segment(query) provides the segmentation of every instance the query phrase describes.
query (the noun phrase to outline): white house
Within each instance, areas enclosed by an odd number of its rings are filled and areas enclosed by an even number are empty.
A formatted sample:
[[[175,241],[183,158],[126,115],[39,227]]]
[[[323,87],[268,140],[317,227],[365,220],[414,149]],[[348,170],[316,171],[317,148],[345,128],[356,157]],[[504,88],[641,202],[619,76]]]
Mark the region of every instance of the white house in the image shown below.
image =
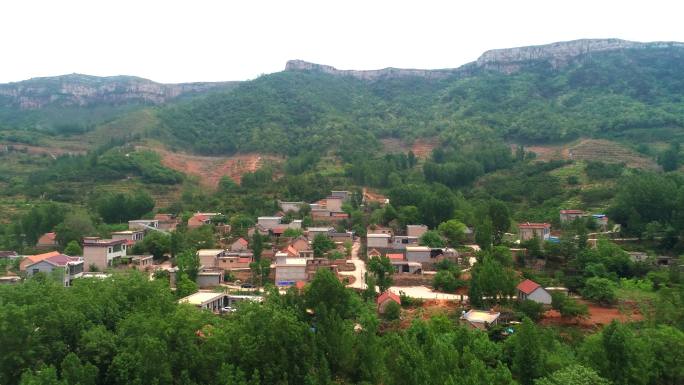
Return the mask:
[[[520,283],[517,287],[518,292],[517,297],[520,301],[528,299],[535,302],[550,305],[552,301],[551,295],[542,287],[537,283],[528,279],[526,279]]]
[[[406,260],[412,262],[418,262],[422,263],[431,261],[431,248],[424,246],[406,246]]]
[[[474,328],[481,329],[486,329],[489,325],[497,325],[500,312],[488,311],[472,309],[467,312],[467,313],[463,312],[461,319],[465,321],[468,325]]]
[[[298,281],[307,281],[307,275],[306,271],[307,263],[307,258],[279,258],[275,266],[275,281],[277,286],[292,286]]]
[[[73,257],[61,254],[57,254],[41,260],[32,264],[26,266],[26,274],[30,276],[41,272],[49,275],[53,275],[57,278],[61,280],[64,286],[70,286],[73,279],[80,277],[83,273],[84,265],[83,259],[79,257]]]
[[[367,234],[367,249],[374,248],[389,248],[390,246],[391,236],[388,234]]]

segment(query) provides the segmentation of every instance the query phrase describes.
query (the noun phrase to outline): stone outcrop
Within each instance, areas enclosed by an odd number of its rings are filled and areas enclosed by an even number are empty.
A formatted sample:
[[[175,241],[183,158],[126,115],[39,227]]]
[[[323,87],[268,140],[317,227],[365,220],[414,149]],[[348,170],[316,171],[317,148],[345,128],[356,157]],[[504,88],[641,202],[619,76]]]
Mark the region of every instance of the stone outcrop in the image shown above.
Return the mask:
[[[126,76],[100,77],[77,74],[52,77],[35,78],[24,81],[4,84],[0,84],[0,106],[17,107],[23,109],[37,109],[49,106],[87,106],[96,104],[119,105],[131,103],[148,104],[155,105],[164,103],[180,96],[200,93],[219,88],[228,88],[237,82],[162,84],[141,78]]]
[[[339,76],[350,76],[364,80],[375,80],[385,78],[393,78],[417,76],[432,79],[440,79],[453,76],[466,76],[478,70],[492,70],[509,74],[518,71],[526,65],[535,62],[548,62],[553,68],[558,68],[568,64],[574,60],[592,53],[632,49],[667,48],[684,48],[684,43],[676,42],[655,42],[645,43],[628,41],[617,39],[584,39],[543,45],[491,50],[484,53],[475,61],[457,68],[429,70],[421,69],[408,69],[388,68],[376,70],[340,70],[331,66],[312,63],[300,60],[291,60],[287,62],[285,71],[316,71]]]

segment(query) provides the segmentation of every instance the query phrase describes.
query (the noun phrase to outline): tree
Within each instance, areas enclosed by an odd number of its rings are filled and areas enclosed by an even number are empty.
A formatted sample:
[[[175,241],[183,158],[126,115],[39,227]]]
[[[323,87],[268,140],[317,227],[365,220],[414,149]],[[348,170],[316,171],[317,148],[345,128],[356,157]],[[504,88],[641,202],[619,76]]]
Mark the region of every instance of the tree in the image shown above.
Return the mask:
[[[64,254],[71,256],[78,256],[82,255],[82,249],[80,245],[77,241],[73,240],[67,244],[67,245],[64,250]]]
[[[432,284],[435,289],[446,292],[454,292],[460,287],[464,285],[464,283],[457,274],[449,270],[440,270],[434,276]]]
[[[368,271],[373,274],[381,292],[386,291],[391,286],[393,281],[392,276],[394,269],[390,261],[387,257],[376,257],[371,258],[368,262]]]
[[[257,285],[262,286],[266,283],[270,274],[270,261],[265,259],[261,259],[261,260],[250,263],[250,268],[252,272],[253,279]]]
[[[578,364],[574,364],[558,370],[547,376],[540,379],[535,380],[534,385],[611,385],[610,381],[600,376],[592,369]]]
[[[180,253],[176,257],[176,263],[178,270],[178,275],[185,274],[192,282],[196,281],[199,272],[200,264],[199,258],[196,252],[192,249],[188,249]]]
[[[386,305],[384,315],[383,313],[383,318],[388,321],[392,321],[397,320],[400,318],[401,310],[401,306],[397,303],[393,301],[391,301]]]
[[[254,233],[252,237],[252,242],[251,249],[252,247],[253,256],[255,261],[260,262],[263,249],[263,240],[261,235],[258,231],[254,231]]]
[[[164,255],[170,251],[171,239],[172,238],[168,235],[160,232],[154,231],[147,234],[143,239],[141,243],[142,249],[151,254],[152,254],[155,259],[161,259]]]
[[[541,319],[544,309],[542,304],[528,299],[524,299],[526,300],[520,301],[517,305],[517,310],[533,321],[537,322]]]
[[[432,230],[428,230],[420,237],[419,242],[420,245],[435,248],[444,247],[445,245],[444,239],[440,235],[438,231]]]
[[[467,228],[463,223],[455,219],[453,219],[446,222],[441,223],[438,228],[439,233],[446,238],[451,246],[456,246],[461,243],[465,240],[465,235]]]
[[[501,298],[513,295],[515,288],[515,281],[514,274],[512,270],[503,266],[497,261],[489,255],[485,254],[482,259],[475,264],[471,271],[471,277],[469,291],[469,295],[471,303],[476,306],[480,306],[487,302],[495,302]]]
[[[492,231],[493,233],[492,222],[487,217],[476,227],[475,236],[475,241],[477,245],[479,245],[482,250],[489,250],[492,246]]]
[[[282,236],[285,237],[292,238],[296,238],[303,235],[303,230],[301,229],[292,228],[288,228],[283,232]]]
[[[540,376],[542,371],[542,347],[538,333],[535,326],[529,318],[525,318],[521,326],[515,334],[514,353],[512,360],[512,371],[518,378],[521,384],[526,385],[532,385],[534,380]]]
[[[105,222],[110,223],[122,223],[132,219],[136,219],[152,211],[155,204],[153,199],[145,190],[140,190],[134,194],[112,193],[106,194],[99,198],[95,205],[98,212]]]
[[[569,318],[584,317],[589,314],[587,305],[579,302],[572,298],[566,297],[559,309],[560,313],[563,318]]]
[[[187,273],[180,273],[177,275],[176,288],[176,295],[179,299],[190,295],[198,291],[198,286],[196,282],[188,277]]]
[[[508,231],[511,225],[510,214],[507,206],[502,202],[498,200],[495,200],[490,203],[488,210],[492,225],[493,233],[493,241],[496,246],[501,243],[504,233]]]
[[[96,232],[92,219],[84,212],[76,211],[69,214],[65,217],[64,221],[55,227],[56,239],[60,245],[65,246],[72,241],[80,242],[83,237],[94,235]]]
[[[605,278],[593,277],[586,280],[584,289],[582,291],[582,295],[586,298],[604,305],[610,305],[616,302],[617,298],[615,291],[616,287],[615,283]]]
[[[334,243],[327,235],[323,234],[317,234],[314,238],[312,243],[312,247],[314,252],[314,257],[319,258],[323,257],[327,252],[335,247]]]

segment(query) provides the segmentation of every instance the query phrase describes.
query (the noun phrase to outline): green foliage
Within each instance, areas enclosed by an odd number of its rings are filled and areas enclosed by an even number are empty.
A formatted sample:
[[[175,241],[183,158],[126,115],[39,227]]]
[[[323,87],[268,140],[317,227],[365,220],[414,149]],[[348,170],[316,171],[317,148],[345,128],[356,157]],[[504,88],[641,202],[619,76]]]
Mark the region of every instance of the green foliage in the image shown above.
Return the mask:
[[[428,230],[420,237],[419,242],[420,245],[435,248],[444,247],[446,244],[444,240],[438,231],[432,230]]]
[[[439,233],[446,238],[451,246],[457,246],[465,240],[465,234],[467,227],[461,222],[455,219],[453,219],[446,222],[441,223],[438,227]]]
[[[401,312],[401,305],[393,301],[390,301],[386,306],[384,311],[383,318],[388,321],[392,321],[397,320],[400,318]]]
[[[171,236],[160,232],[152,231],[147,234],[140,243],[136,244],[134,252],[146,252],[152,254],[155,259],[161,259],[165,254],[170,252],[171,246]]]
[[[394,272],[394,269],[390,261],[387,257],[372,257],[368,262],[367,268],[369,272],[373,274],[376,282],[380,289],[381,293],[387,290],[391,286],[393,281],[392,276]]]
[[[593,277],[586,280],[584,289],[582,291],[582,295],[586,298],[601,304],[608,305],[615,303],[618,300],[615,292],[616,284],[608,279],[596,277]]]
[[[328,251],[332,250],[335,246],[334,242],[325,234],[317,234],[312,242],[312,248],[314,252],[314,257],[319,258],[323,257]]]
[[[609,385],[612,383],[606,379],[601,377],[592,369],[581,365],[575,364],[556,371],[549,375],[543,378],[535,380],[534,385]]]
[[[517,303],[517,310],[525,316],[532,320],[532,321],[536,322],[540,320],[543,314],[544,309],[543,304],[527,299]]]
[[[83,252],[81,247],[79,243],[77,241],[73,240],[71,240],[64,249],[64,254],[71,256],[81,256]]]
[[[589,161],[585,167],[585,171],[588,177],[592,180],[603,180],[615,178],[621,176],[625,168],[625,164],[613,163],[606,163],[598,161]]]
[[[513,295],[515,288],[514,272],[509,268],[505,267],[490,255],[484,254],[478,262],[473,267],[471,271],[471,277],[469,289],[469,298],[471,303],[475,306],[481,306],[486,303],[492,303],[509,296]]]
[[[154,207],[154,201],[150,195],[144,191],[139,191],[134,194],[110,193],[101,196],[94,204],[97,211],[106,223],[122,223],[134,219],[139,219],[145,214],[149,213]]]
[[[92,236],[96,234],[96,231],[92,220],[87,213],[80,211],[74,211],[66,215],[64,221],[55,227],[56,239],[59,244],[64,246],[73,241],[80,242],[84,236]]]
[[[283,233],[282,236],[286,237],[295,238],[296,238],[303,235],[304,234],[302,229],[291,228],[287,228]]]

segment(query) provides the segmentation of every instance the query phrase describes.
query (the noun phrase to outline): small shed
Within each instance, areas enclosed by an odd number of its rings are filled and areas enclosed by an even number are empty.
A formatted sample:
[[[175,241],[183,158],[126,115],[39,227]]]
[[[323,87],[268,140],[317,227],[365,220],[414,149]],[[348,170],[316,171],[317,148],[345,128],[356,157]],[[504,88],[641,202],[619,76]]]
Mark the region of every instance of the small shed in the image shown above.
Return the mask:
[[[378,297],[376,301],[377,305],[377,309],[379,314],[384,314],[389,303],[394,302],[400,305],[401,301],[400,297],[396,294],[388,290],[387,290]]]
[[[531,280],[527,279],[520,283],[517,287],[518,293],[517,297],[520,301],[528,299],[535,302],[550,305],[552,301],[551,296],[543,287],[537,283]]]

